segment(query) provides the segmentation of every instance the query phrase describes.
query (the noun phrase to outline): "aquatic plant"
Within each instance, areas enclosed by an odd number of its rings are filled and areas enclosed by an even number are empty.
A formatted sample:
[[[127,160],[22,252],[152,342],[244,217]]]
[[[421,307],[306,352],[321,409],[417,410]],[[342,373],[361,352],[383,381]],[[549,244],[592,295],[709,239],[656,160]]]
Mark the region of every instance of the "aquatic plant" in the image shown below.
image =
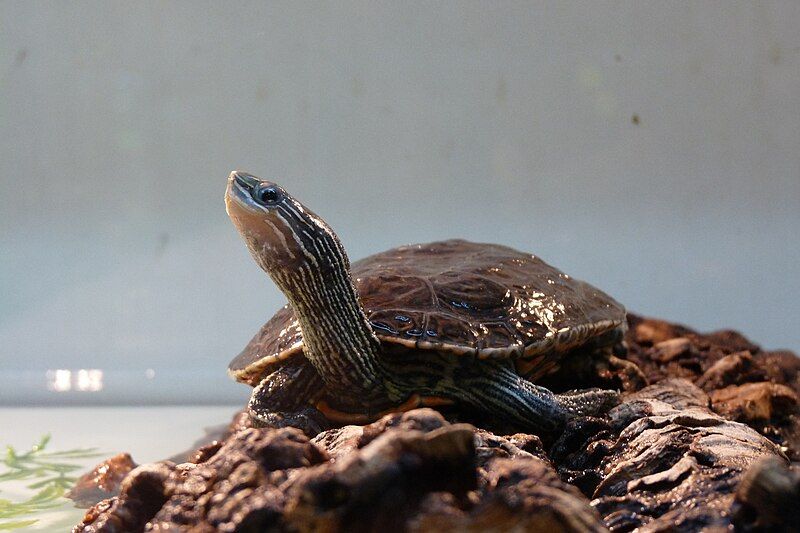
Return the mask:
[[[61,506],[65,502],[64,493],[73,486],[77,478],[69,474],[85,466],[71,462],[101,455],[95,448],[82,448],[64,451],[44,451],[50,440],[50,434],[44,436],[31,449],[23,453],[19,452],[11,446],[7,446],[5,454],[0,459],[0,463],[6,468],[0,474],[0,488],[6,483],[22,481],[32,481],[25,486],[35,493],[25,500],[16,502],[8,499],[0,498],[0,531],[4,531],[24,528],[36,523],[38,519],[30,517],[39,512]]]

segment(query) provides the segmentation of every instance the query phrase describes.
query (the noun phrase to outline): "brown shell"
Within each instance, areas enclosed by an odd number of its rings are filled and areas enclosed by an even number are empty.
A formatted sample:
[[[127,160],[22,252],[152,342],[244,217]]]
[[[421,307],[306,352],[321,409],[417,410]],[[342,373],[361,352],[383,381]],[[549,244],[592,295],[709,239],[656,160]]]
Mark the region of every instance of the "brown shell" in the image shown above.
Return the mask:
[[[352,276],[366,314],[381,341],[419,349],[447,350],[457,354],[471,354],[481,358],[534,358],[546,353],[563,352],[611,330],[625,327],[625,311],[622,305],[593,286],[572,278],[533,255],[500,245],[473,243],[461,239],[399,247],[363,259],[351,265]],[[230,373],[239,381],[256,382],[273,365],[301,352],[303,346],[302,333],[292,309],[287,305],[276,313],[261,329],[242,352],[229,365]]]

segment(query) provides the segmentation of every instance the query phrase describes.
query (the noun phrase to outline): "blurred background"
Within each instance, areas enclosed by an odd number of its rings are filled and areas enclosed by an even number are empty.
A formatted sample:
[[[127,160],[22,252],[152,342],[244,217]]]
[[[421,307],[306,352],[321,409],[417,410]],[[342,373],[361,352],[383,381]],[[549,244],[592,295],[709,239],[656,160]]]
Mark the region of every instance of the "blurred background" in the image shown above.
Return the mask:
[[[285,299],[253,262],[225,214],[222,198],[228,171],[239,168],[279,182],[332,224],[354,260],[399,244],[455,237],[501,243],[535,253],[554,265],[611,293],[633,312],[665,318],[703,330],[734,327],[766,348],[800,348],[800,2],[763,2],[421,3],[357,2],[0,2],[0,405],[85,404],[244,403],[249,389],[228,379],[225,367]]]

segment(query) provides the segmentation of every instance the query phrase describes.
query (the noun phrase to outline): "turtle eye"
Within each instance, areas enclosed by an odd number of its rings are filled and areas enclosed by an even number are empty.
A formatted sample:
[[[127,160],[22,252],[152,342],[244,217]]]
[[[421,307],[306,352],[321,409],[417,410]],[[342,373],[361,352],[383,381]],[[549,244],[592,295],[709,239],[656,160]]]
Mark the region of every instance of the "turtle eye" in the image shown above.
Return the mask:
[[[257,187],[253,193],[253,197],[260,203],[267,205],[275,205],[280,201],[281,197],[279,190],[275,186],[269,185],[267,186]]]

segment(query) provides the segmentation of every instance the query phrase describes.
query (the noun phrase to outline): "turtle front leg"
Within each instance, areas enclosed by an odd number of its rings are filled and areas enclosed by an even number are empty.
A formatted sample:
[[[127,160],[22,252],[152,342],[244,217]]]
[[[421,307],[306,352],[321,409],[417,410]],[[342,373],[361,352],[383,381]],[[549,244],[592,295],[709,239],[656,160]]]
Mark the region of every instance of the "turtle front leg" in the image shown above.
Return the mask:
[[[483,361],[469,368],[460,368],[455,371],[452,379],[440,385],[446,396],[468,405],[477,410],[491,416],[499,416],[519,426],[524,429],[546,434],[551,434],[560,430],[569,419],[578,416],[591,416],[603,414],[619,402],[619,395],[616,391],[599,389],[587,389],[558,394],[535,384],[518,375],[510,365],[499,362]]]
[[[318,373],[307,361],[292,365],[285,365],[267,376],[254,388],[248,406],[249,415],[256,427],[293,427],[303,430],[308,436],[313,436],[329,428],[329,422],[312,404],[320,395],[324,387],[324,383]]]

